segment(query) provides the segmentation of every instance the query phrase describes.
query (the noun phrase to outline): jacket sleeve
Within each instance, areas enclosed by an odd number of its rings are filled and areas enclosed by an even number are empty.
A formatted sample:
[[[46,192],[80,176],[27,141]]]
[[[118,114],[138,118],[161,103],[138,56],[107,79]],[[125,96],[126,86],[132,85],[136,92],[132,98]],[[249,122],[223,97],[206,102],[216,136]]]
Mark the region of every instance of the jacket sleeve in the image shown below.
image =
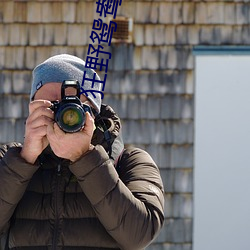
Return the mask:
[[[10,145],[5,145],[0,147],[0,236],[4,234],[8,230],[9,224],[10,219],[13,214],[16,207],[23,195],[30,179],[38,167],[27,163],[20,155],[21,148],[21,144],[14,143]]]
[[[117,171],[102,146],[97,145],[94,150],[85,155],[78,161],[70,166],[71,171],[76,175],[83,191],[91,203],[99,219],[108,232],[117,242],[121,249],[132,250],[145,248],[157,235],[163,224],[164,218],[163,209],[164,199],[162,182],[158,168],[150,156],[145,151],[138,149],[125,150],[122,156]]]

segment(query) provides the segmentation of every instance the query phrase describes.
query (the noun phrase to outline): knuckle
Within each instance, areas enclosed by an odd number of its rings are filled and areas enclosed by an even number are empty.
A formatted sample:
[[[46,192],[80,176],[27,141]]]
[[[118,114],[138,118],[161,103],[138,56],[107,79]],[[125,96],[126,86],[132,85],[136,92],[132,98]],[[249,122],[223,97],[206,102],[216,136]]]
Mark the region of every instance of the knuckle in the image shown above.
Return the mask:
[[[26,122],[25,126],[28,127],[30,127],[31,123],[31,120],[29,116],[26,121]]]

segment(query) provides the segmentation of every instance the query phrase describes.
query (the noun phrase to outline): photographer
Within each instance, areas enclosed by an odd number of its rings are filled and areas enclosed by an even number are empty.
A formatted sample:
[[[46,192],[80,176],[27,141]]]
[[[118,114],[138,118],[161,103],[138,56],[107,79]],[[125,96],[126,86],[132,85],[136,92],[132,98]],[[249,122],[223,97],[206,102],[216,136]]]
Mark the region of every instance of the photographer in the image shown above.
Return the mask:
[[[33,71],[33,80],[31,92],[31,101],[29,105],[29,115],[26,121],[24,143],[11,143],[0,148],[0,233],[2,249],[53,249],[75,250],[80,249],[117,249],[136,250],[145,248],[155,237],[161,228],[164,220],[163,209],[163,187],[158,168],[152,159],[145,151],[135,148],[124,149],[120,131],[120,120],[112,108],[101,103],[100,94],[84,96],[79,94],[79,84],[82,80],[84,70],[90,78],[96,72],[86,67],[84,61],[74,56],[68,55],[59,55],[50,58],[36,67]],[[87,81],[84,85],[85,90],[92,89],[91,83]],[[100,90],[101,86],[95,83],[94,89]]]

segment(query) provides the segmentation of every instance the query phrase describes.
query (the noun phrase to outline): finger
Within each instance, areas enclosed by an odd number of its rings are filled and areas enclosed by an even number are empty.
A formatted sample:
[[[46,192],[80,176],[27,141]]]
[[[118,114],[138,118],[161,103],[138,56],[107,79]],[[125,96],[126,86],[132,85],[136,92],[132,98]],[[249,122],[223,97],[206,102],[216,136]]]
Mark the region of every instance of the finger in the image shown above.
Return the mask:
[[[52,123],[53,124],[49,124],[47,127],[47,137],[50,138],[54,136],[55,134],[54,128],[54,124]]]
[[[29,107],[29,112],[30,114],[34,112],[34,110],[35,110],[40,107],[44,107],[48,108],[53,104],[50,101],[46,100],[37,100],[30,102]]]
[[[64,137],[66,133],[62,131],[58,125],[56,124],[58,123],[53,123],[53,124],[48,126],[47,135],[47,136],[50,142],[51,141],[59,143],[57,142],[59,141]]]
[[[27,120],[26,125],[26,126],[30,128],[34,128],[43,126],[48,125],[52,123],[53,123],[53,119],[52,119],[49,117],[43,115],[35,119],[31,119]]]
[[[85,132],[90,135],[93,133],[94,127],[94,120],[88,111],[87,113],[86,111],[86,119],[84,129]]]
[[[54,119],[54,113],[50,108],[42,107],[44,106],[40,107],[36,109],[31,113],[30,114],[28,118],[29,121],[33,121],[37,119],[42,116],[45,116],[51,119]]]
[[[57,123],[54,123],[54,131],[57,136],[61,137],[65,135],[66,133],[61,129],[60,128]]]
[[[29,136],[27,137],[34,139],[36,137],[42,137],[46,136],[47,132],[47,126],[45,125],[43,126],[39,126],[41,127],[34,128],[29,131]],[[25,138],[27,135],[26,133]]]

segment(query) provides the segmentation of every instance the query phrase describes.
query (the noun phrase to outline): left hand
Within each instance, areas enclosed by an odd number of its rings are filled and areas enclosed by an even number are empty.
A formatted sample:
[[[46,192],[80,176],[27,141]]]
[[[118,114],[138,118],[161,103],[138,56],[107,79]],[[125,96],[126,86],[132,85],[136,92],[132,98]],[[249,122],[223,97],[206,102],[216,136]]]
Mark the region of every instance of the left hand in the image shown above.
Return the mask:
[[[60,129],[56,123],[51,123],[47,128],[47,138],[50,144],[50,146],[53,151],[57,156],[65,159],[69,159],[72,163],[76,161],[84,154],[91,149],[91,140],[93,135],[94,129],[94,120],[88,112],[86,112],[86,119],[84,128],[80,131],[75,133],[66,133]]]

